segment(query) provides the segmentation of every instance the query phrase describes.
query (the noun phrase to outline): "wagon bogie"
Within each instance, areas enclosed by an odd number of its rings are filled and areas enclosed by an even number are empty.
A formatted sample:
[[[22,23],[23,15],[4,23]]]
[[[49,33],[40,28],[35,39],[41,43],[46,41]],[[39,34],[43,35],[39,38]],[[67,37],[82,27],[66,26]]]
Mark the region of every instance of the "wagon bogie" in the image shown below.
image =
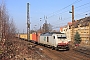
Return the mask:
[[[55,49],[57,52],[59,50],[56,46]]]
[[[68,51],[71,49],[68,47],[65,49]]]
[[[50,47],[53,49],[51,50],[55,50],[55,47],[54,46]]]

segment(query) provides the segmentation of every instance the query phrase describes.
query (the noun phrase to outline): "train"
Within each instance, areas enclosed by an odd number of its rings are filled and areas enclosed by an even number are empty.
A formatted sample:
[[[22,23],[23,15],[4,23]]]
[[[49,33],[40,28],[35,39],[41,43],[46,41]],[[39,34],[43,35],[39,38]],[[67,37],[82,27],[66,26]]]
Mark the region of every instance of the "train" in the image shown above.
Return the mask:
[[[65,33],[57,32],[48,32],[46,33],[34,33],[30,35],[30,40],[29,41],[40,45],[44,45],[43,46],[52,48],[53,51],[53,49],[56,50],[69,50],[70,49],[69,46],[69,42],[70,42],[67,38],[66,34]],[[27,35],[24,34],[24,37],[20,36],[19,37],[26,40],[27,38],[26,39]]]
[[[66,49],[64,50],[69,50],[69,42],[66,37],[66,34],[65,33],[55,32],[50,32],[48,33],[43,33],[40,35],[40,39],[38,41],[39,44],[43,44],[45,46],[53,48],[51,49],[59,50],[64,49],[62,50]]]

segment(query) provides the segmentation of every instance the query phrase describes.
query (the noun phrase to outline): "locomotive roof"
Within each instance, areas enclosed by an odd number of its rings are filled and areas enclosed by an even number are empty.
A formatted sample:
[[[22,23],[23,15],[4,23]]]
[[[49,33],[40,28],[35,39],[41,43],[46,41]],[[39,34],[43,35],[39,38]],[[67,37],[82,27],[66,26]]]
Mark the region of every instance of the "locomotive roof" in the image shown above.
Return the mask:
[[[53,34],[64,34],[66,33],[56,32],[48,32],[46,33],[42,33],[41,36],[51,36]]]

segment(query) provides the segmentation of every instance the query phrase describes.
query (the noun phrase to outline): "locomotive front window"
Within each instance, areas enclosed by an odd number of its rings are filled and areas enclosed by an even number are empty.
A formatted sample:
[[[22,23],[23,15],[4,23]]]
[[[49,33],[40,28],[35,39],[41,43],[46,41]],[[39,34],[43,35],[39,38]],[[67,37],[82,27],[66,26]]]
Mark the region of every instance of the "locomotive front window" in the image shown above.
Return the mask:
[[[59,39],[66,39],[66,37],[56,37]]]

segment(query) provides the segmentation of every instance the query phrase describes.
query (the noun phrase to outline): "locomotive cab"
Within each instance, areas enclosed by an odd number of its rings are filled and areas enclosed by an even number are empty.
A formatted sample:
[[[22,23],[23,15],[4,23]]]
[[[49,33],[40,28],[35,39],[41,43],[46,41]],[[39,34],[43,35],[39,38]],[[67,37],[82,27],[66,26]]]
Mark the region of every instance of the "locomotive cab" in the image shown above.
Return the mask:
[[[54,40],[56,41],[55,50],[69,50],[69,41],[67,39],[65,34],[58,34],[54,36]]]

